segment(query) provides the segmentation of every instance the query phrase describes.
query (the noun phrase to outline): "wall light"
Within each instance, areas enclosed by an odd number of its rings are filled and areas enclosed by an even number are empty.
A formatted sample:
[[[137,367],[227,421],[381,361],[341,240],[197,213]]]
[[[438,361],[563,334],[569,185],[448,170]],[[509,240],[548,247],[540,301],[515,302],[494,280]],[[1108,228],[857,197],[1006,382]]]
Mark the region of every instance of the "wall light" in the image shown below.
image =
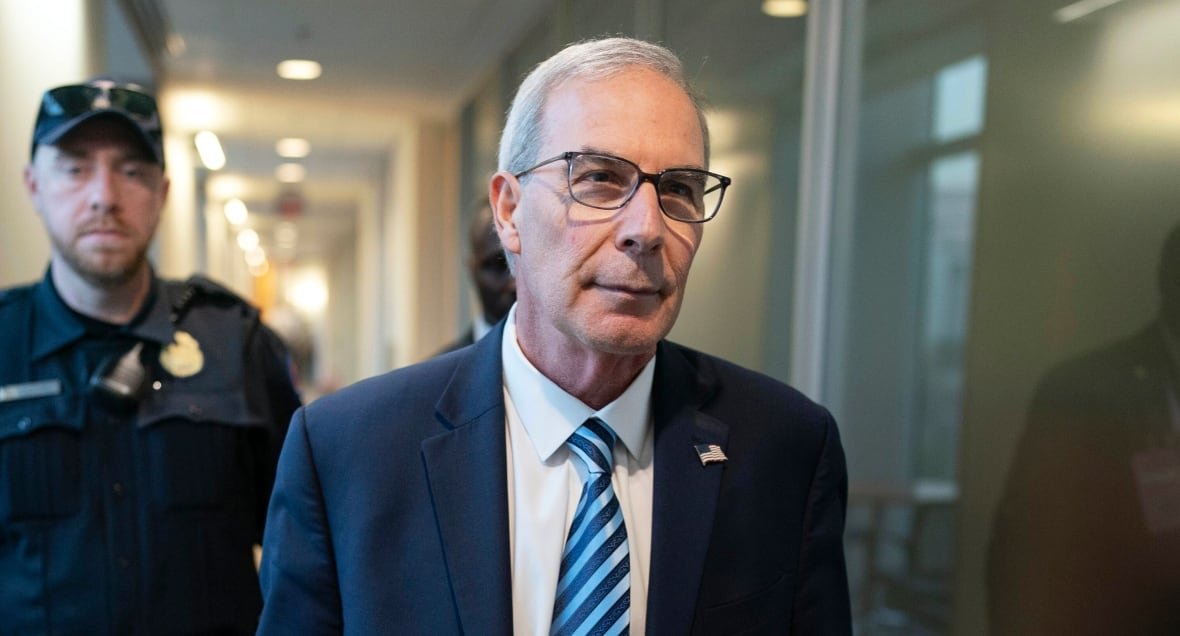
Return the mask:
[[[322,72],[322,67],[318,62],[311,60],[289,59],[281,62],[277,65],[276,72],[281,78],[293,80],[312,80],[318,78]]]
[[[244,256],[245,260],[249,266],[254,267],[260,266],[267,261],[267,256],[265,251],[262,247],[258,246],[244,252]]]
[[[260,238],[256,231],[249,228],[241,230],[237,235],[236,240],[238,245],[242,250],[247,252],[258,247],[260,243]]]
[[[786,18],[800,17],[806,14],[808,10],[808,5],[806,0],[763,0],[762,7],[763,13],[771,17]]]
[[[297,138],[284,138],[276,142],[275,150],[278,155],[285,158],[303,158],[309,155],[311,150],[310,143],[307,139]]]
[[[235,198],[226,201],[223,207],[224,215],[231,225],[236,226],[240,226],[244,224],[248,217],[248,209],[244,202],[240,199]]]
[[[226,164],[226,157],[219,140],[216,134],[210,131],[201,131],[196,134],[194,141],[199,157],[203,165],[208,169],[212,171],[220,170]]]

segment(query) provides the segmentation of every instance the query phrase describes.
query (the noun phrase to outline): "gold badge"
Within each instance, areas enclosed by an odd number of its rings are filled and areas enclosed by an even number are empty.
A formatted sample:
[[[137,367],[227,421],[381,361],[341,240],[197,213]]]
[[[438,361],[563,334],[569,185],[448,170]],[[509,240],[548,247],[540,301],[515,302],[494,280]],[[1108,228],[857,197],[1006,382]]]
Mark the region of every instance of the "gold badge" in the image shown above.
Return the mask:
[[[193,376],[202,370],[204,362],[204,357],[198,343],[193,336],[184,331],[176,330],[174,337],[174,341],[162,350],[160,356],[160,362],[164,369],[176,378],[183,378]]]

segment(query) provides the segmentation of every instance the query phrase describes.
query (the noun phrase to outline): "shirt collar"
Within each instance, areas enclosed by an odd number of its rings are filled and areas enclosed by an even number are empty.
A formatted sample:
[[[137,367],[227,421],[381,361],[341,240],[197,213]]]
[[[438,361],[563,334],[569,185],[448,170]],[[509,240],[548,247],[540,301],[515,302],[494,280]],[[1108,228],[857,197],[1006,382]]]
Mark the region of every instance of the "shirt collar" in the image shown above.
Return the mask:
[[[34,359],[40,359],[74,343],[86,336],[86,327],[82,320],[65,304],[53,284],[49,268],[33,292],[34,300],[33,341],[32,354]],[[136,316],[127,332],[136,337],[161,343],[171,342],[175,330],[169,319],[168,302],[161,302],[162,286],[153,274],[145,308]]]
[[[58,294],[52,282],[50,270],[48,267],[44,276],[33,292],[34,314],[32,334],[33,339],[32,354],[34,359],[39,359],[69,345],[85,336],[86,330],[84,323],[71,311]]]
[[[525,357],[517,342],[515,328],[515,305],[507,316],[501,348],[504,367],[504,384],[535,450],[542,461],[547,461],[588,417],[597,416],[609,425],[633,457],[640,457],[651,412],[651,390],[654,376],[655,356],[651,359],[636,378],[616,400],[597,411],[563,390],[533,366]]]

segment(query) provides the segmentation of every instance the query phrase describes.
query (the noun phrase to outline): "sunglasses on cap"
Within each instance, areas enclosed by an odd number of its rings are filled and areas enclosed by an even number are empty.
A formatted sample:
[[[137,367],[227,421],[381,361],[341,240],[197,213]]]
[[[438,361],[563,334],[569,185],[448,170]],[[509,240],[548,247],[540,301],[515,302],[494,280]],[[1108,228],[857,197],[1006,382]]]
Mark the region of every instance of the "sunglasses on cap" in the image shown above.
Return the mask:
[[[34,130],[32,151],[39,145],[52,145],[81,123],[100,115],[118,115],[134,126],[150,149],[158,163],[163,167],[162,130],[156,99],[135,85],[117,83],[107,80],[96,80],[85,84],[60,86],[49,90],[43,94]]]

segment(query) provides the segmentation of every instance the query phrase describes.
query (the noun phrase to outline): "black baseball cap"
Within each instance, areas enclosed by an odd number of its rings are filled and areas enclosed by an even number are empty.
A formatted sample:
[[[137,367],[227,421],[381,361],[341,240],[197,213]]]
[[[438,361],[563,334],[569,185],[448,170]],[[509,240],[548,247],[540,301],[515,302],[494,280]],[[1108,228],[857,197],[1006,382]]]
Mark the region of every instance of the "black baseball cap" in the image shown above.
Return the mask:
[[[162,127],[156,100],[139,85],[119,83],[108,79],[95,79],[82,84],[61,86],[47,90],[42,96],[32,138],[31,155],[39,145],[53,145],[77,126],[96,117],[105,116],[122,118],[138,133],[156,161],[162,168],[165,164],[162,143]]]

